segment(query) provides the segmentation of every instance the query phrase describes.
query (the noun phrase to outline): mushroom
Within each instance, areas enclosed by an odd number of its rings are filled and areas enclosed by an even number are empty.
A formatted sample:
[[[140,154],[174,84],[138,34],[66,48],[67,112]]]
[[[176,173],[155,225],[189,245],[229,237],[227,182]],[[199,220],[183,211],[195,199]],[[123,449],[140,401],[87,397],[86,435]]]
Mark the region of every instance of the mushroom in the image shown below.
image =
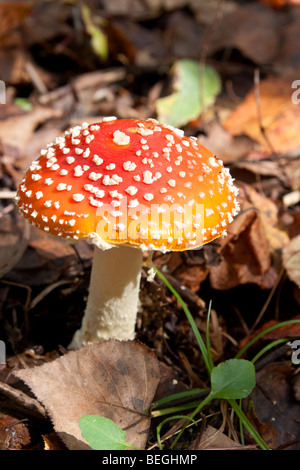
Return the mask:
[[[143,252],[152,253],[154,249],[164,252],[194,249],[226,234],[226,229],[238,212],[239,206],[236,198],[238,191],[228,170],[211,152],[199,144],[195,137],[186,137],[182,131],[167,125],[161,125],[154,119],[146,120],[105,118],[100,122],[74,127],[41,152],[39,157],[32,162],[19,186],[16,201],[23,216],[39,228],[55,236],[75,241],[83,238],[94,245],[94,256],[87,304],[81,327],[74,335],[70,348],[77,348],[85,344],[97,342],[111,338],[125,340],[134,338]]]

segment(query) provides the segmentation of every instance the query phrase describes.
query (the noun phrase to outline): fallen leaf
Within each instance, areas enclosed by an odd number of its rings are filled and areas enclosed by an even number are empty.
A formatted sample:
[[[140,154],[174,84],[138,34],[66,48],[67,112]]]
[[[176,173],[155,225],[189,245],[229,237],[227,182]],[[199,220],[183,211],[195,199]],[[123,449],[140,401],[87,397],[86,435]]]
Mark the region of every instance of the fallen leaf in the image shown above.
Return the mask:
[[[232,162],[237,162],[237,167],[239,164],[238,160],[249,154],[249,153],[253,148],[253,142],[246,136],[240,136],[234,137],[226,131],[222,125],[218,122],[215,121],[207,125],[206,135],[199,135],[198,140],[200,144],[206,147],[226,164]]]
[[[0,44],[1,48],[4,47],[20,46],[22,42],[22,35],[20,34],[19,27],[30,12],[31,8],[30,3],[23,1],[2,1],[0,7]]]
[[[246,159],[235,162],[235,170],[239,169],[248,171],[255,175],[259,175],[266,177],[261,184],[261,189],[268,178],[269,182],[273,176],[274,182],[278,179],[277,190],[281,187],[285,188],[287,187],[296,190],[300,188],[300,161],[299,156],[292,158],[286,158],[284,157],[276,159],[270,158],[270,155],[253,152],[248,152]],[[297,152],[296,148],[295,152]]]
[[[227,289],[248,283],[253,283],[258,285],[262,288],[268,288],[272,287],[277,277],[271,266],[271,256],[270,245],[266,235],[261,216],[255,208],[248,201],[243,201],[242,206],[242,210],[238,216],[231,224],[228,230],[228,235],[224,238],[219,240],[216,251],[220,253],[220,262],[216,265],[208,266],[210,281],[213,288],[222,290]]]
[[[1,121],[0,132],[0,140],[2,144],[16,148],[21,152],[28,143],[34,130],[42,123],[51,118],[56,118],[62,115],[61,111],[46,107],[36,106],[33,110],[19,115],[7,118]]]
[[[197,118],[205,108],[213,104],[217,95],[221,89],[221,85],[220,78],[216,71],[210,67],[206,66],[202,69],[199,63],[195,61],[183,59],[176,62],[173,67],[172,72],[174,82],[173,83],[174,92],[168,96],[158,99],[156,103],[157,112],[159,121],[176,127],[180,127],[186,124],[190,121]]]
[[[292,379],[294,370],[291,364],[287,362],[275,362],[265,365],[256,375],[257,385],[249,397],[253,404],[253,408],[248,417],[249,417],[256,427],[261,436],[269,446],[273,449],[290,441],[297,440],[294,446],[287,447],[290,449],[299,450],[299,432],[300,410],[299,405],[294,399],[292,395]]]
[[[290,188],[295,190],[300,189],[300,157],[298,153],[298,157],[290,161],[287,160],[287,164],[283,166],[283,170],[288,180]]]
[[[258,158],[252,158],[251,153],[248,153],[249,160],[245,160],[239,161],[235,163],[235,167],[239,168],[244,169],[253,173],[256,175],[260,175],[270,177],[275,177],[283,183],[287,185],[288,183],[287,179],[285,175],[279,162],[275,160],[266,160]]]
[[[278,52],[278,48],[280,44],[280,33],[281,17],[269,7],[255,2],[247,2],[243,5],[238,2],[229,2],[228,12],[224,14],[222,20],[210,41],[209,48],[210,53],[220,50],[224,50],[237,49],[245,56],[257,64],[262,64],[271,63]]]
[[[90,264],[93,256],[93,248],[84,240],[79,240],[76,244],[75,250],[65,241],[46,233],[27,223],[23,233],[27,233],[29,227],[29,238],[27,242],[26,250],[22,254],[14,263],[9,265],[10,270],[6,269],[6,279],[18,283],[23,283],[26,278],[26,284],[30,286],[38,286],[51,284],[56,282],[62,278],[71,279],[78,275],[82,270],[82,263],[86,263]],[[22,249],[22,243],[19,243],[18,251]],[[10,232],[8,236],[12,239],[14,235]]]
[[[151,405],[159,380],[159,366],[155,354],[144,345],[136,341],[121,342],[116,340],[111,340],[87,346],[75,351],[72,351],[50,363],[30,369],[25,369],[15,372],[16,376],[24,381],[46,408],[53,422],[55,430],[70,450],[90,449],[81,434],[78,422],[79,418],[85,415],[99,415],[110,419],[126,432],[126,441],[140,449],[144,448],[147,440],[150,422],[150,416],[144,411]]]
[[[289,15],[289,20],[282,25],[280,33],[281,37],[281,43],[273,63],[274,70],[280,71],[280,75],[291,78],[291,83],[295,78],[299,79],[300,65],[300,52],[299,47],[294,47],[297,43],[300,24],[300,15],[299,8],[291,8]],[[299,0],[285,0],[285,4],[296,5],[300,6]]]
[[[288,277],[300,288],[300,234],[290,241],[288,245],[284,247],[282,254],[283,256],[283,266],[285,267]]]
[[[274,341],[285,338],[300,338],[300,323],[296,322],[295,324],[291,322],[286,324],[279,327],[275,328],[270,331],[265,333],[262,337],[255,342],[255,346],[259,345],[264,342],[269,341],[269,342]],[[275,326],[279,324],[280,322],[276,320],[269,320],[260,327],[256,329],[250,335],[246,335],[239,343],[239,349],[241,349],[246,345],[254,338],[258,335],[270,328]],[[300,316],[291,319],[300,321]]]
[[[102,60],[106,60],[108,56],[108,44],[106,35],[103,30],[104,24],[104,20],[99,16],[92,13],[88,6],[82,4],[81,9],[82,20],[85,26],[87,32],[91,38],[91,45],[93,50]]]
[[[231,114],[223,124],[225,129],[233,136],[245,134],[260,144],[260,152],[272,153],[270,148],[261,130],[260,124],[262,124],[269,142],[277,153],[284,153],[300,147],[300,106],[295,105],[292,101],[292,84],[290,80],[275,77],[271,77],[260,81],[259,86],[259,103],[257,100],[254,88],[249,92],[245,99]],[[261,123],[259,117],[259,107],[261,115]]]
[[[222,429],[217,429],[209,425],[205,429],[202,436],[200,443],[196,447],[192,447],[193,450],[209,449],[213,450],[214,449],[226,449],[230,450],[232,448],[243,448],[240,444],[232,439],[222,432]]]
[[[266,236],[269,242],[271,252],[280,251],[289,243],[289,237],[287,233],[279,228],[278,215],[278,209],[275,203],[270,199],[259,193],[250,185],[244,185],[244,188],[247,194],[249,201],[253,203],[253,205],[259,213],[264,227]]]

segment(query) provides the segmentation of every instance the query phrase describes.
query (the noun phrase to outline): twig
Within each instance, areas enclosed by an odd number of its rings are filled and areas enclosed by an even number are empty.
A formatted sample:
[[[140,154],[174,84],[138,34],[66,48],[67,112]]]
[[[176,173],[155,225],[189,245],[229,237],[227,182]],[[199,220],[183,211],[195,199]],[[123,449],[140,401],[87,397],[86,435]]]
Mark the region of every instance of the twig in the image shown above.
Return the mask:
[[[39,73],[37,69],[32,62],[27,61],[25,65],[26,70],[32,82],[40,94],[45,94],[49,91],[48,90]]]
[[[267,299],[261,310],[254,323],[250,329],[250,333],[254,330],[257,325],[261,320],[268,307],[273,296],[275,292],[284,273],[284,268],[282,268],[279,274],[275,284],[271,290]]]
[[[68,280],[61,280],[48,286],[43,290],[33,299],[32,300],[28,308],[30,310],[36,307],[37,304],[45,298],[48,294],[61,285],[70,284],[70,281]]]
[[[256,68],[254,72],[254,92],[255,100],[257,108],[258,121],[260,130],[262,135],[270,149],[273,154],[278,158],[278,155],[268,137],[266,133],[265,126],[264,128],[262,117],[260,102],[260,87],[259,89],[260,81],[260,73],[258,68]]]
[[[291,351],[291,347],[289,343],[284,343],[283,345],[270,352],[266,357],[263,357],[256,362],[255,367],[256,373],[267,365],[271,363],[273,363],[277,361],[283,357],[288,353]]]
[[[39,415],[40,417],[47,418],[47,414],[43,406],[35,399],[30,397],[23,392],[10,386],[10,385],[0,382],[0,393],[10,399],[14,400],[16,403],[30,412],[30,414]]]
[[[16,191],[7,190],[3,190],[1,191],[0,192],[0,199],[14,199],[16,195]]]

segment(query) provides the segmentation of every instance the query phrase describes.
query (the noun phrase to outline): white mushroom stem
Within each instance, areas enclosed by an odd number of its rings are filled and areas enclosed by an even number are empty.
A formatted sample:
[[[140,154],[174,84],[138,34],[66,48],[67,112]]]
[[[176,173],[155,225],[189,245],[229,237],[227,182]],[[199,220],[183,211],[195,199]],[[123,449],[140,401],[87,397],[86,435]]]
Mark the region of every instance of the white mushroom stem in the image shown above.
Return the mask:
[[[120,246],[105,250],[95,247],[93,263],[87,304],[81,327],[75,334],[69,347],[75,349],[89,343],[95,343],[109,339],[129,340],[134,338],[138,303],[141,271],[143,258],[142,250],[121,245]]]

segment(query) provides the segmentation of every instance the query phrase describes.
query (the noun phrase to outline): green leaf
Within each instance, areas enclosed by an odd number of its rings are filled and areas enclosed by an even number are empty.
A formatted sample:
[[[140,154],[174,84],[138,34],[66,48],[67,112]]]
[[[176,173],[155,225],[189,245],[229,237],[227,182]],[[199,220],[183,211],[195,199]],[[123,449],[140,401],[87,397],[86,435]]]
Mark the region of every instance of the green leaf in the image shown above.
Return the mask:
[[[86,415],[78,419],[82,436],[86,439],[90,446],[94,450],[123,450],[129,447],[134,447],[125,442],[126,434],[118,425],[108,418],[95,415]]]
[[[82,18],[86,28],[87,33],[91,36],[91,45],[94,51],[101,59],[106,60],[108,56],[108,45],[107,38],[106,34],[102,30],[101,23],[103,23],[103,19],[97,15],[93,15],[93,18],[90,10],[87,6],[83,5],[81,6]],[[99,25],[95,24],[99,22]]]
[[[26,98],[20,97],[16,97],[15,100],[16,105],[18,105],[22,110],[27,111],[32,110],[33,108],[33,106],[31,102]]]
[[[190,121],[197,118],[206,108],[214,103],[217,95],[221,89],[221,81],[219,76],[215,70],[208,66],[201,67],[197,61],[185,59],[176,62],[173,67],[172,72],[174,77],[174,81],[173,85],[174,91],[171,95],[161,98],[156,101],[156,108],[159,122],[177,127],[185,125]]]
[[[255,368],[251,361],[240,359],[231,359],[221,363],[213,369],[211,376],[211,390],[210,394],[213,398],[228,399],[226,400],[233,399],[244,398],[249,395],[255,386]]]

